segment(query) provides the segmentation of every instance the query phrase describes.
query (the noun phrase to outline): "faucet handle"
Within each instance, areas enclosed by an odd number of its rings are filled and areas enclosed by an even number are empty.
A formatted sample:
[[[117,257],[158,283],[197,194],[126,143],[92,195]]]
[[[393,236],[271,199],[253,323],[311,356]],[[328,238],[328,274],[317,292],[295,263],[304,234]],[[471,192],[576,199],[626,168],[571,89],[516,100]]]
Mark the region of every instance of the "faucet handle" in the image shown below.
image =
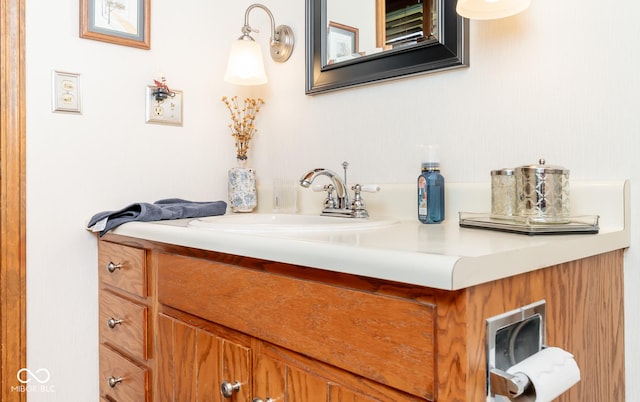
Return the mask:
[[[354,191],[354,198],[350,205],[354,218],[366,218],[370,217],[366,209],[365,203],[361,196],[361,191],[374,192],[378,191],[379,187],[376,189],[367,187],[365,191],[365,187],[359,184],[356,184],[350,188]]]
[[[337,207],[337,201],[333,195],[334,187],[332,184],[328,184],[324,185],[314,185],[310,188],[315,192],[327,191],[327,196],[324,201],[324,208],[332,209]]]
[[[380,187],[379,185],[375,184],[367,184],[363,185],[360,185],[360,191],[365,192],[372,193],[379,192],[381,188]],[[355,192],[355,185],[353,189]]]

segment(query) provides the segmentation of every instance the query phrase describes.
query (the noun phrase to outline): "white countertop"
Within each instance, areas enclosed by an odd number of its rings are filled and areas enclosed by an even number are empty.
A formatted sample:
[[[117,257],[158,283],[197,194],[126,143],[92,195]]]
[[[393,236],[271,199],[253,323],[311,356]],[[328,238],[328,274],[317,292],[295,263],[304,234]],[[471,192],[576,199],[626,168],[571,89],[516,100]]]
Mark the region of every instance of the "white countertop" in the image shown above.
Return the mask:
[[[458,227],[458,211],[484,212],[490,203],[489,184],[447,184],[447,220],[442,224],[426,225],[398,214],[393,215],[401,223],[371,230],[312,233],[233,233],[188,226],[189,220],[164,221],[151,223],[133,222],[118,227],[111,233],[154,241],[334,271],[448,290],[455,290],[586,257],[628,247],[630,243],[630,206],[628,181],[622,181],[571,183],[571,215],[600,215],[600,230],[598,234],[543,235],[532,236]],[[377,194],[369,195],[370,212],[379,211],[391,212],[413,210],[413,186],[386,186],[387,194],[376,198]],[[403,200],[390,207],[388,203],[390,197]],[[469,204],[483,209],[470,209]]]

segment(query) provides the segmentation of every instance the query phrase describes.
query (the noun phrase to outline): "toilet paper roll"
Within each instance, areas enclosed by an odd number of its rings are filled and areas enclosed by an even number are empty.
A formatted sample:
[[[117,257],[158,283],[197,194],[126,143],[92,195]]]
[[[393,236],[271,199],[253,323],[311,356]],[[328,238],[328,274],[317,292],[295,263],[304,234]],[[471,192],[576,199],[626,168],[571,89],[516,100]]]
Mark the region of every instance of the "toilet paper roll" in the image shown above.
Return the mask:
[[[535,390],[535,402],[549,402],[555,399],[574,385],[580,380],[580,370],[571,353],[556,347],[548,347],[508,369],[507,372],[511,374],[520,373],[524,373],[530,380]]]

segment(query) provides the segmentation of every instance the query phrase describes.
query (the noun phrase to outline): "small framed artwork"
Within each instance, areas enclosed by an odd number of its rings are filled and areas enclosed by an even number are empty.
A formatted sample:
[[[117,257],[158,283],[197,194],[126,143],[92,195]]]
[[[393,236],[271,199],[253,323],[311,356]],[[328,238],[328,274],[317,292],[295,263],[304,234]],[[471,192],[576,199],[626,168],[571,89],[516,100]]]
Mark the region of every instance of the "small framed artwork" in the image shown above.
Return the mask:
[[[327,60],[331,63],[346,60],[360,56],[359,51],[359,32],[358,28],[351,27],[346,25],[334,22],[329,22],[328,31],[328,42],[327,52],[328,50]]]
[[[121,45],[145,49],[150,49],[150,0],[80,0],[80,37]]]

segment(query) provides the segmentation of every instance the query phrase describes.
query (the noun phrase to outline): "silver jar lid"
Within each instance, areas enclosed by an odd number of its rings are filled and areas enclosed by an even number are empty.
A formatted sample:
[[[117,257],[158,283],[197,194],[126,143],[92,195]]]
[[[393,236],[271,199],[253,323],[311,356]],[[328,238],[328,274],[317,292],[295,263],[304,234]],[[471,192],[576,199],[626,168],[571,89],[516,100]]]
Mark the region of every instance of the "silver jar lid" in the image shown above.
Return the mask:
[[[546,165],[546,162],[544,158],[541,158],[538,165],[527,165],[518,167],[519,170],[533,171],[537,173],[558,174],[565,174],[569,173],[569,170],[561,166],[550,165]]]
[[[501,175],[510,176],[515,174],[515,170],[512,168],[505,168],[501,169],[493,170],[491,172],[491,176],[499,176]]]

